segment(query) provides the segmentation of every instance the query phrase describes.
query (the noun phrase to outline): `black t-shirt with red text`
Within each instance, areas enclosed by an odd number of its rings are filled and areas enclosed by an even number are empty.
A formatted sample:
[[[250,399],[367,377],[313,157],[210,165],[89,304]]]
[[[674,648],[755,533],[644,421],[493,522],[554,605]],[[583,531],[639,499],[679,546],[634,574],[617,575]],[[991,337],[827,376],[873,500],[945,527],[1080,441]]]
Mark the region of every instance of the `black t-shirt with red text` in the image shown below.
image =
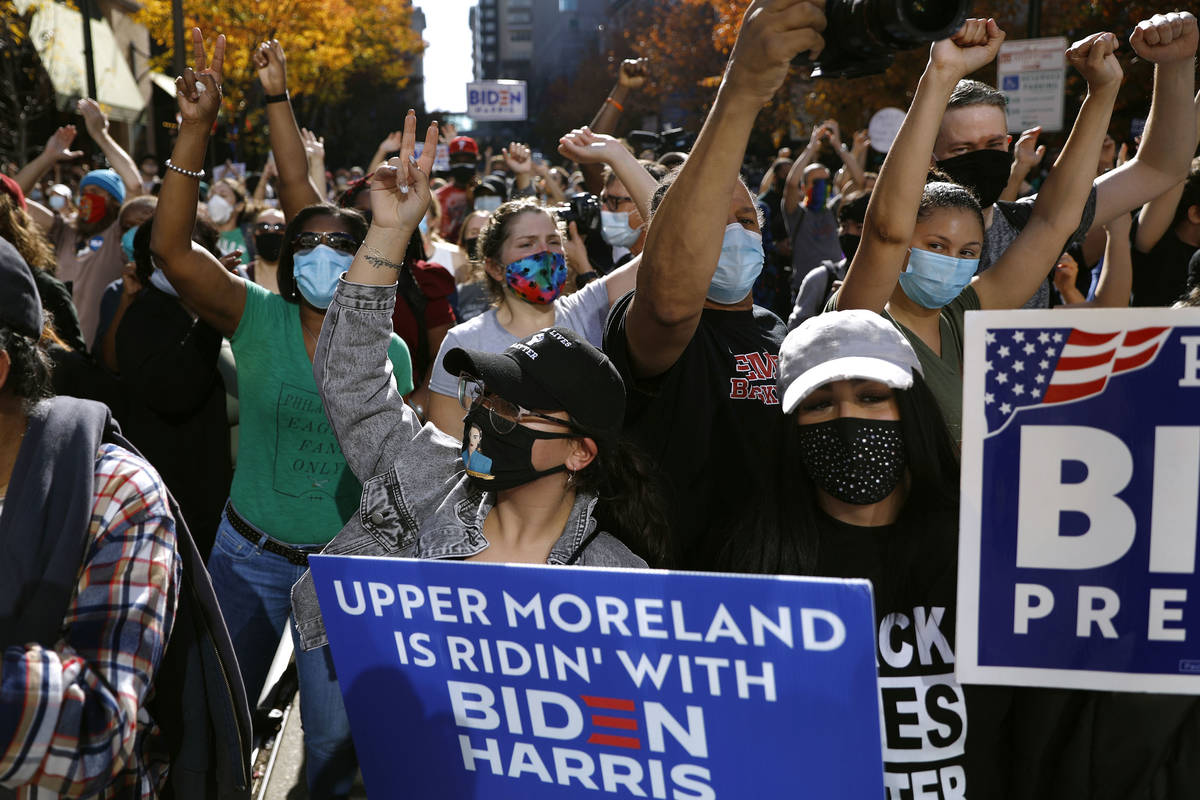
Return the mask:
[[[854,527],[818,513],[818,542],[816,575],[843,578],[866,578],[872,581],[876,613],[876,637],[885,778],[888,800],[964,800],[980,790],[969,791],[966,767],[967,707],[963,689],[954,677],[954,640],[956,616],[957,512],[945,511],[880,527]]]
[[[625,432],[649,454],[662,480],[670,520],[673,555],[670,566],[693,569],[712,569],[728,535],[728,522],[758,500],[771,459],[766,456],[774,448],[780,410],[777,383],[778,352],[787,328],[773,313],[759,307],[743,311],[705,309],[691,341],[674,365],[661,376],[639,380],[634,377],[627,348],[625,319],[634,295],[633,291],[615,303],[607,321],[603,347],[620,372],[627,389]]]

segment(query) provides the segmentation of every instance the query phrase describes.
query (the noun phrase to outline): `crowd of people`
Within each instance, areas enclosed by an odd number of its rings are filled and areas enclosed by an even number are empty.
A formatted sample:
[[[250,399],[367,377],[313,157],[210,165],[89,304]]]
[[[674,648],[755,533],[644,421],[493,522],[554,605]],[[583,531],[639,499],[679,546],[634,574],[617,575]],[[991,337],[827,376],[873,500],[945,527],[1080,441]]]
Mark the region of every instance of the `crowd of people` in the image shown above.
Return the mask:
[[[286,42],[261,42],[252,56],[265,96],[271,154],[253,187],[231,169],[218,179],[204,168],[223,93],[225,38],[192,30],[192,63],[176,81],[180,125],[170,158],[135,160],[110,137],[102,108],[86,99],[77,108],[109,168],[76,171],[75,126],[59,127],[39,156],[0,180],[0,585],[4,656],[0,722],[0,793],[157,797],[179,762],[179,710],[154,695],[185,650],[237,687],[208,695],[214,746],[212,781],[236,797],[250,786],[243,767],[246,698],[259,697],[281,636],[294,640],[309,790],[314,799],[347,797],[358,765],[307,562],[312,553],[871,578],[878,622],[915,612],[936,620],[927,658],[902,664],[880,652],[880,676],[919,675],[947,687],[944,709],[962,723],[960,746],[919,750],[885,768],[889,797],[1180,797],[1200,787],[1200,706],[1188,699],[957,685],[953,674],[965,312],[979,309],[1200,305],[1200,94],[1195,94],[1196,17],[1180,11],[1141,21],[1126,43],[1103,31],[1076,41],[1064,54],[1088,89],[1052,166],[1034,128],[1011,141],[1001,92],[970,77],[994,61],[1006,34],[990,19],[969,19],[951,38],[934,43],[904,120],[877,173],[868,171],[866,132],[844,139],[836,121],[817,122],[797,158],[784,148],[762,174],[747,174],[744,153],[761,108],[778,92],[795,56],[822,50],[823,2],[753,0],[704,124],[689,152],[639,153],[617,136],[624,99],[651,78],[645,61],[627,61],[593,121],[564,120],[557,167],[516,141],[496,153],[432,120],[421,134],[413,111],[364,167],[327,172],[322,138],[298,126],[288,95]],[[1119,149],[1107,134],[1126,50],[1155,67],[1144,134]],[[881,703],[886,738],[906,723],[897,703]],[[1105,738],[1130,719],[1136,756]],[[940,795],[914,783],[923,770],[939,777]],[[449,171],[434,171],[439,142],[448,146]]]

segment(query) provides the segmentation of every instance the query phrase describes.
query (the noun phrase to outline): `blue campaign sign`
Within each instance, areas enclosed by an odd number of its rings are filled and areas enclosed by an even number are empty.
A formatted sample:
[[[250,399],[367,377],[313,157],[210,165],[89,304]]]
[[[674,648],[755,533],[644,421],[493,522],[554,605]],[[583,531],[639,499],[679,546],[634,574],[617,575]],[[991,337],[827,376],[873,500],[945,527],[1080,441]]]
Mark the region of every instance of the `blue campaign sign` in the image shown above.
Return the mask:
[[[871,593],[868,582],[328,556],[314,556],[311,566],[365,782],[371,797],[537,800],[612,795],[676,800],[763,797],[884,797]]]
[[[964,365],[963,456],[958,602],[957,672],[960,682],[1200,694],[1200,583],[1195,572],[1200,489],[1200,309],[1081,310],[968,313]]]

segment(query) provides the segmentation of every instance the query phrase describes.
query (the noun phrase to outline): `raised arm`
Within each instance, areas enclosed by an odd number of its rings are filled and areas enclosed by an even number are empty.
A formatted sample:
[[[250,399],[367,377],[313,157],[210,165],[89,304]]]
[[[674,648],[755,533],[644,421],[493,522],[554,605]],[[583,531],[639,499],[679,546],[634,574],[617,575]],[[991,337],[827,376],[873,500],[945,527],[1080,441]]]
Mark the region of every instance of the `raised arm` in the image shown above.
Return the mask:
[[[1045,147],[1036,143],[1042,129],[1039,125],[1023,132],[1015,145],[1009,180],[1001,194],[998,200],[1012,202],[1018,199],[1022,185],[1032,169],[1040,164],[1045,154]]]
[[[825,45],[820,33],[825,27],[824,0],[754,0],[746,11],[717,96],[690,155],[663,198],[651,222],[636,283],[637,289],[626,315],[626,341],[633,368],[641,376],[660,375],[673,365],[687,346],[696,330],[719,259],[746,145],[759,110],[774,95],[788,73],[792,58],[805,50],[815,57]]]
[[[307,129],[302,129],[301,134],[307,162],[309,179],[318,190],[323,201],[326,197],[326,191],[321,191],[326,185],[326,178],[324,138],[317,135]]]
[[[886,158],[869,202],[860,243],[846,276],[837,301],[838,309],[865,309],[881,312],[894,291],[911,243],[936,137],[946,105],[959,79],[993,61],[1005,34],[992,19],[968,19],[955,35],[932,45],[927,66],[920,80],[912,103]]]
[[[1133,244],[1140,252],[1147,253],[1152,250],[1174,221],[1175,212],[1182,195],[1186,178],[1182,178],[1171,189],[1147,203],[1140,212],[1137,233]],[[1200,91],[1195,96],[1193,102],[1197,132],[1196,146],[1200,148]]]
[[[398,152],[400,148],[402,136],[402,132],[398,131],[394,131],[382,140],[369,163],[366,174],[372,174],[377,167],[384,163],[390,153]]]
[[[267,97],[267,113],[271,148],[276,160],[277,186],[281,209],[288,220],[305,207],[323,202],[324,198],[309,177],[307,156],[287,91],[286,60],[282,46],[277,39],[260,44],[251,57]]]
[[[1196,18],[1188,11],[1155,16],[1139,23],[1130,38],[1130,45],[1138,57],[1156,64],[1152,100],[1141,144],[1135,157],[1120,167],[1106,173],[1095,181],[1097,193],[1095,220],[1110,220],[1122,212],[1132,211],[1168,191],[1187,174],[1189,163],[1195,149],[1194,64],[1198,38]]]
[[[1104,260],[1092,304],[1097,307],[1125,308],[1129,306],[1132,287],[1132,265],[1130,236],[1132,223],[1129,213],[1122,213],[1116,218],[1104,224],[1107,237]]]
[[[220,107],[225,38],[221,34],[216,40],[211,67],[208,63],[203,36],[198,28],[192,28],[195,69],[188,67],[176,81],[177,100],[182,121],[170,162],[176,169],[168,168],[164,174],[150,242],[151,252],[180,296],[203,319],[224,336],[233,336],[245,307],[246,289],[242,279],[226,270],[217,259],[191,239],[196,217],[199,181],[203,171],[209,134]],[[184,174],[179,170],[186,170],[196,175]]]
[[[416,115],[410,110],[405,120],[400,156],[389,159],[372,174],[371,185],[372,224],[329,308],[314,358],[314,372],[319,392],[350,469],[363,482],[385,469],[422,426],[415,412],[405,405],[396,389],[385,347],[392,330],[391,317],[397,280],[409,240],[428,207],[430,196],[428,180],[435,159],[438,130],[435,122],[428,127],[420,160],[414,158]],[[379,357],[365,366],[361,357],[350,357],[351,353],[376,353]]]
[[[602,104],[588,127],[595,133],[611,134],[615,132],[617,123],[631,94],[644,86],[649,73],[649,61],[644,58],[624,60],[619,67],[617,82]],[[580,164],[582,174],[583,174],[587,191],[598,194],[603,190],[602,179],[602,170],[597,164]]]
[[[69,149],[76,135],[75,125],[67,125],[58,128],[49,138],[42,152],[22,167],[14,179],[21,188],[23,193],[28,195],[37,181],[58,163],[73,160],[83,155],[82,151]],[[49,230],[55,219],[54,213],[42,205],[27,198],[27,210],[37,225],[45,231]]]
[[[1088,81],[1088,92],[1065,146],[1037,197],[1029,222],[992,268],[972,279],[983,309],[1019,308],[1032,295],[1077,227],[1092,187],[1092,177],[1099,159],[1115,99],[1121,83],[1122,71],[1114,52],[1120,43],[1112,33],[1098,33],[1077,42],[1067,51],[1067,59]]]
[[[502,155],[508,168],[514,174],[514,183],[512,197],[534,196],[536,193],[532,186],[532,173],[533,165],[531,151],[528,145],[516,142],[511,142],[507,148],[502,148]]]
[[[121,178],[126,190],[126,199],[143,194],[143,188],[137,166],[131,157],[111,136],[108,130],[108,119],[95,100],[85,98],[78,101],[77,108],[84,119],[89,134],[104,154],[112,168]]]
[[[860,188],[865,185],[864,170],[852,151],[842,140],[838,123],[833,119],[826,121],[827,135],[826,139],[839,157],[854,186]]]
[[[813,127],[808,145],[794,161],[785,179],[782,198],[782,210],[785,215],[793,214],[802,201],[800,189],[805,169],[814,161],[819,153],[823,136],[825,132],[825,124]]]
[[[560,138],[558,150],[563,155],[581,164],[588,163],[608,164],[632,197],[639,213],[643,220],[650,217],[650,202],[658,183],[620,141],[610,136],[592,133],[587,127],[574,130]],[[608,292],[610,305],[635,287],[638,266],[641,258],[635,259],[601,278]]]
[[[263,204],[267,198],[267,190],[269,179],[275,172],[274,152],[268,154],[267,160],[257,182],[252,198],[257,204]]]

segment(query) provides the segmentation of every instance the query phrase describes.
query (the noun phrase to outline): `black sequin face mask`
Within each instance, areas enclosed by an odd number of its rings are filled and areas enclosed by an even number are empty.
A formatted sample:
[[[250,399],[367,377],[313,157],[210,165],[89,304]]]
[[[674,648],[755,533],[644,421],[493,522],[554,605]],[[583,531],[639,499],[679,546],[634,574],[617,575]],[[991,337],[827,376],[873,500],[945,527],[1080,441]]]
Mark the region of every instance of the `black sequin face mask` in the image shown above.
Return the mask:
[[[904,474],[907,464],[905,447],[899,421],[844,417],[825,422],[800,426],[800,458],[815,484],[836,499],[850,504],[867,505],[882,501],[894,491]]]

